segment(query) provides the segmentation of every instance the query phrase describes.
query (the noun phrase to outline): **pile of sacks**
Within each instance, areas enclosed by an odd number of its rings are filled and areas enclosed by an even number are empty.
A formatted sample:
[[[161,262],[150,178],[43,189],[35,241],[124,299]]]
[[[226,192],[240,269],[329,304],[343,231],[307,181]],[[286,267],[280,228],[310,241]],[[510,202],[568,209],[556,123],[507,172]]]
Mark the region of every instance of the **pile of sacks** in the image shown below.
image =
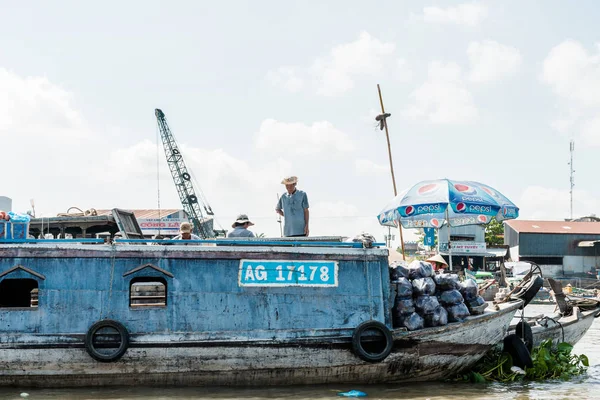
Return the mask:
[[[394,297],[394,306],[392,311],[393,327],[404,327],[411,331],[429,327],[442,326],[452,322],[461,322],[467,317],[483,311],[480,307],[476,307],[486,302],[478,294],[477,284],[471,280],[460,283],[458,275],[454,274],[442,274],[436,275],[431,264],[423,261],[414,261],[408,266],[401,263],[395,263],[390,266],[390,275]]]

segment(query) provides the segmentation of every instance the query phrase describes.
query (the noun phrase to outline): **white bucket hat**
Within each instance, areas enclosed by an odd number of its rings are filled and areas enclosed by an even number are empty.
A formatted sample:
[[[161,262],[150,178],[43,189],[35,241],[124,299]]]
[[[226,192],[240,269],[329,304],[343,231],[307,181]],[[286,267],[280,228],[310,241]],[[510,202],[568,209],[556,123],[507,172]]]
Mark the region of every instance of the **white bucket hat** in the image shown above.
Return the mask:
[[[248,223],[249,223],[249,227],[250,226],[254,225],[249,219],[247,215],[245,214],[239,214],[236,220],[232,225],[232,228],[236,228],[238,225],[242,225]]]

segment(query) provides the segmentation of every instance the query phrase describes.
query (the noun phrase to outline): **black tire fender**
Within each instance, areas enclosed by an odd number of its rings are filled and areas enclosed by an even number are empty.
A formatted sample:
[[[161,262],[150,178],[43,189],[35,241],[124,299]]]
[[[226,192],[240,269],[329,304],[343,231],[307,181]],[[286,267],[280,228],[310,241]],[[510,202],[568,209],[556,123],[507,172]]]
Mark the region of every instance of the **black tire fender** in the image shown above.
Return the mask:
[[[520,309],[523,309],[527,305],[528,305],[538,292],[543,285],[543,278],[538,275],[534,279],[529,282],[520,292],[516,297],[522,299],[524,302]]]
[[[393,338],[389,329],[381,322],[372,320],[361,323],[354,331],[352,337],[352,344],[353,352],[360,358],[368,362],[379,362],[383,360],[391,353],[393,345]],[[366,331],[377,331],[381,333],[383,340],[378,349],[374,351],[365,348],[363,341]]]
[[[85,337],[85,348],[89,355],[96,360],[102,362],[111,362],[119,360],[126,352],[129,346],[129,333],[124,325],[116,321],[107,319],[94,323],[88,330]],[[98,351],[94,344],[94,337],[100,330],[106,328],[111,328],[116,331],[119,337],[119,346],[112,352],[107,353]]]
[[[524,341],[525,344],[528,351],[531,353],[533,346],[533,335],[531,326],[527,322],[521,321],[517,325],[515,329],[515,334]]]
[[[525,369],[526,367],[530,368],[534,366],[529,352],[524,342],[515,334],[510,334],[504,338],[503,345],[503,351],[509,354],[513,361],[513,365]]]

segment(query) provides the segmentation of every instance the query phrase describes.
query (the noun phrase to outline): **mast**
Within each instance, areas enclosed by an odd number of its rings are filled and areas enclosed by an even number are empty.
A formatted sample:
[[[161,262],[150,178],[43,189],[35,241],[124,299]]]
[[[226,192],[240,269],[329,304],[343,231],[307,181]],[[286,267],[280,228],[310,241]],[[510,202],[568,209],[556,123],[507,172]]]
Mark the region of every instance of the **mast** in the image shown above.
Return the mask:
[[[570,168],[570,220],[573,220],[573,197],[574,179],[574,175],[575,171],[573,168],[573,164],[574,144],[574,140],[570,140],[570,160],[569,164]]]
[[[378,83],[377,86],[382,114],[378,115],[376,119],[380,124],[380,129],[385,128],[386,137],[387,141],[388,153],[392,182],[393,184],[394,196],[397,196],[397,190],[392,159],[391,147],[390,142],[388,129],[387,122],[387,118],[391,116],[391,114],[385,112],[380,86]],[[402,226],[398,220],[398,225],[400,236],[401,247],[403,260],[405,260],[405,250],[404,246]]]

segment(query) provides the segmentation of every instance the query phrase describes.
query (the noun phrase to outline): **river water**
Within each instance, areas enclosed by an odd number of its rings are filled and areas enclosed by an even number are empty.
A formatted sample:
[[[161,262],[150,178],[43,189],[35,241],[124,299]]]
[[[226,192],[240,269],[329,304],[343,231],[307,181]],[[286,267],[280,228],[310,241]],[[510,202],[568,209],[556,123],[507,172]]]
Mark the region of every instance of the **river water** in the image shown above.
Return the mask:
[[[350,384],[346,385],[270,388],[235,389],[231,388],[152,388],[137,387],[133,388],[85,389],[26,389],[4,388],[0,389],[0,399],[22,399],[21,393],[27,393],[30,400],[60,400],[64,399],[85,400],[131,400],[135,399],[152,400],[215,399],[225,400],[234,399],[254,400],[275,399],[305,400],[312,399],[343,399],[336,394],[340,391],[360,390],[368,394],[368,399],[397,399],[434,400],[459,399],[463,400],[474,399],[509,399],[520,400],[547,399],[571,399],[575,400],[600,399],[600,318],[597,318],[585,337],[574,347],[574,354],[587,354],[591,365],[586,374],[567,382],[557,381],[506,384],[436,383],[367,386]],[[527,307],[526,315],[534,315],[544,312],[551,315],[554,306],[532,306]]]

